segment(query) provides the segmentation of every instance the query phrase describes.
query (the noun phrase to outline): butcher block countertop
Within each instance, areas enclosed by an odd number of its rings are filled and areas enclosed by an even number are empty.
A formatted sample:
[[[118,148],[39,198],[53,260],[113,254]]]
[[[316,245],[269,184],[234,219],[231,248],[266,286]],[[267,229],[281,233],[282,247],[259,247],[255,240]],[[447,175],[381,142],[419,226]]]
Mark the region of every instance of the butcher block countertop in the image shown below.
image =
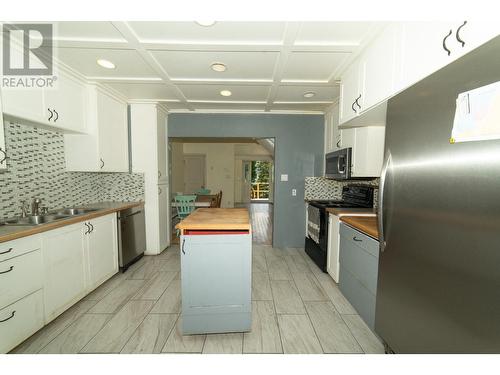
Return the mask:
[[[378,226],[378,218],[375,216],[344,216],[339,219],[342,221],[363,233],[374,238],[378,240],[379,239]]]
[[[182,230],[247,230],[251,231],[251,225],[247,208],[198,208],[186,218],[176,225],[176,228]]]
[[[28,226],[0,225],[0,243],[5,242],[32,235],[80,222],[86,221],[115,212],[134,207],[143,206],[145,202],[99,202],[90,204],[76,206],[79,208],[97,208],[98,210],[84,214],[73,216],[44,224]]]
[[[341,216],[355,215],[358,216],[377,216],[376,209],[372,208],[346,208],[332,207],[326,209],[327,211],[328,212],[332,214],[340,217]]]

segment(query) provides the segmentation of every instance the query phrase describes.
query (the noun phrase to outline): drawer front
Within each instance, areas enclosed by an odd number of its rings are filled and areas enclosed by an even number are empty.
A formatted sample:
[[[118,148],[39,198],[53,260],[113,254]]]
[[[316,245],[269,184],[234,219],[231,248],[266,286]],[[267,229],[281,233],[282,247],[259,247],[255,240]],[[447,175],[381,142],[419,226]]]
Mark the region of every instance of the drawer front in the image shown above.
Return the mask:
[[[0,262],[0,309],[16,301],[37,290],[42,288],[42,263],[41,250],[37,250],[8,260]]]
[[[351,272],[358,280],[364,286],[374,295],[376,296],[378,268],[378,259],[361,247],[357,246],[358,243],[349,238],[342,236],[340,240],[340,263],[343,268]]]
[[[42,290],[40,290],[0,310],[0,353],[5,353],[11,350],[33,334],[38,330],[43,327],[43,295]]]
[[[0,243],[0,262],[7,260],[12,258],[41,248],[41,237],[38,235],[34,235],[15,240],[2,243]]]
[[[340,231],[340,235],[354,241],[353,239],[356,238],[356,244],[377,258],[379,257],[379,243],[378,241],[343,223],[342,222]]]
[[[341,266],[340,269],[340,273],[339,288],[344,295],[371,329],[374,330],[376,299],[352,274]]]

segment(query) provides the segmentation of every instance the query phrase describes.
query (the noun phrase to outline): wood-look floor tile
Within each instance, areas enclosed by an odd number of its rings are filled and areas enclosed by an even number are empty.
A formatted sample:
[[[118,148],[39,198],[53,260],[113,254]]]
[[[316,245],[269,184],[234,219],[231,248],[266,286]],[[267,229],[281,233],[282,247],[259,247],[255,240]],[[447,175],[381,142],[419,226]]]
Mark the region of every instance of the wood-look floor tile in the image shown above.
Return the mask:
[[[385,352],[383,344],[378,338],[371,330],[362,319],[359,315],[342,315],[343,319],[353,335],[365,353],[370,354],[384,354]]]
[[[268,272],[266,261],[266,259],[264,255],[253,255],[252,258],[252,272]]]
[[[265,245],[253,243],[252,246],[252,251],[253,255],[264,255],[265,257],[265,252],[272,246],[268,245]]]
[[[243,347],[243,353],[283,353],[277,320],[277,317],[274,309],[274,305],[273,301],[252,301],[252,323],[251,332],[244,332]]]
[[[293,282],[291,281],[281,281],[271,280],[271,286],[273,297],[275,302],[276,312],[279,314],[305,314],[306,312],[303,303],[297,290]]]
[[[280,248],[273,247],[269,247],[267,248],[266,248],[264,253],[266,257],[283,257],[287,255],[284,249]]]
[[[307,315],[278,315],[278,321],[283,348],[285,354],[316,354],[323,353],[322,348],[320,344],[309,319]]]
[[[304,302],[309,316],[318,338],[325,353],[362,353],[362,350],[349,329],[338,312],[334,308],[331,302]]]
[[[113,316],[110,314],[84,314],[68,327],[46,346],[39,353],[50,354],[77,354],[103,327]]]
[[[169,271],[165,272],[158,272],[156,276],[150,280],[148,280],[134,296],[132,299],[145,299],[158,300],[167,288],[171,281],[175,279],[179,272],[177,271]]]
[[[273,298],[271,289],[269,276],[268,273],[254,272],[252,275],[252,300],[272,300]]]
[[[269,273],[270,280],[292,280],[292,277],[284,258],[278,257],[273,256],[267,260],[267,264]]]
[[[146,316],[149,312],[155,301],[147,300],[131,300],[115,315],[111,319],[87,345],[81,351],[85,353],[119,353]]]
[[[300,295],[303,301],[327,301],[328,298],[319,283],[315,276],[311,273],[293,273],[292,276],[297,288]]]
[[[145,280],[122,280],[119,286],[116,287],[101,300],[91,309],[90,308],[89,313],[114,313],[124,306],[132,296],[136,294],[141,287],[145,284]]]
[[[291,273],[311,273],[311,271],[305,260],[299,255],[291,255],[284,258]]]
[[[99,301],[102,299],[114,289],[120,285],[122,281],[126,279],[127,275],[126,273],[117,273],[111,278],[105,282],[85,297],[82,299],[87,300]]]
[[[345,297],[342,293],[337,285],[333,280],[329,274],[321,273],[323,274],[317,274],[315,275],[326,294],[335,307],[337,311],[341,314],[358,314],[354,308]]]
[[[87,300],[82,300],[67,310],[53,321],[36,333],[13,350],[12,353],[25,354],[31,354],[39,352],[42,349],[68,327],[97,303],[97,301]]]
[[[172,271],[178,271],[180,268],[180,256],[176,255],[174,255],[163,261],[162,260],[160,270],[165,272]]]
[[[164,314],[169,313],[180,313],[181,309],[181,280],[174,279],[170,283],[166,290],[161,296],[152,309],[151,313],[160,313]]]
[[[163,353],[200,353],[202,352],[206,336],[207,335],[182,335],[182,318],[180,315],[174,327],[171,332],[163,349],[162,350]]]
[[[203,350],[203,354],[241,354],[243,345],[243,333],[227,333],[223,334],[208,334],[206,338]]]
[[[166,342],[177,320],[178,316],[177,314],[149,314],[139,326],[121,351],[121,353],[135,354],[133,353],[153,354],[160,353]]]
[[[126,272],[127,276],[127,279],[132,279],[145,280],[153,278],[156,274],[156,273],[160,271],[161,267],[162,267],[163,261],[155,257],[148,261],[144,262],[140,267],[135,270],[131,272]]]

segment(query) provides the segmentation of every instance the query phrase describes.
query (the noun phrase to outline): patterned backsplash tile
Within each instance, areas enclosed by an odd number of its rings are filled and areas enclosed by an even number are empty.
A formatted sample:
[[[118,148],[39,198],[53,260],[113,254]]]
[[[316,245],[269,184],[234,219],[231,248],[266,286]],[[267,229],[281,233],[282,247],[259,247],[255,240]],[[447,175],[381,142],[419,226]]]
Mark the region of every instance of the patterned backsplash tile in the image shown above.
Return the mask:
[[[378,207],[378,190],[379,180],[378,178],[370,180],[349,180],[341,181],[333,180],[322,177],[305,177],[305,200],[340,200],[342,197],[342,186],[354,184],[375,186],[374,195],[374,207]]]
[[[103,201],[138,201],[144,199],[144,178],[143,174],[116,173],[67,172],[65,168],[64,138],[61,133],[24,125],[5,122],[4,126],[5,132],[6,149],[8,154],[7,170],[0,172],[0,218],[12,217],[20,214],[21,201],[31,202],[34,197],[42,198],[42,206],[46,206],[50,209]]]

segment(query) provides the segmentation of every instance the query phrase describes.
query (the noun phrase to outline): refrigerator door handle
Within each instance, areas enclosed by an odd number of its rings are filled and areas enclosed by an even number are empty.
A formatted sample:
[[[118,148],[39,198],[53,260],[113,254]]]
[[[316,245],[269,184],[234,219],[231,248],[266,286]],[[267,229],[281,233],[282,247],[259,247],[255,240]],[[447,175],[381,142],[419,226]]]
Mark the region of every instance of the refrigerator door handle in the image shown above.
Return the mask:
[[[385,184],[388,166],[391,161],[391,154],[389,150],[387,150],[386,157],[384,162],[380,179],[379,189],[378,210],[378,224],[380,247],[380,252],[384,252],[386,245],[385,237],[383,220],[384,200],[384,196]]]

